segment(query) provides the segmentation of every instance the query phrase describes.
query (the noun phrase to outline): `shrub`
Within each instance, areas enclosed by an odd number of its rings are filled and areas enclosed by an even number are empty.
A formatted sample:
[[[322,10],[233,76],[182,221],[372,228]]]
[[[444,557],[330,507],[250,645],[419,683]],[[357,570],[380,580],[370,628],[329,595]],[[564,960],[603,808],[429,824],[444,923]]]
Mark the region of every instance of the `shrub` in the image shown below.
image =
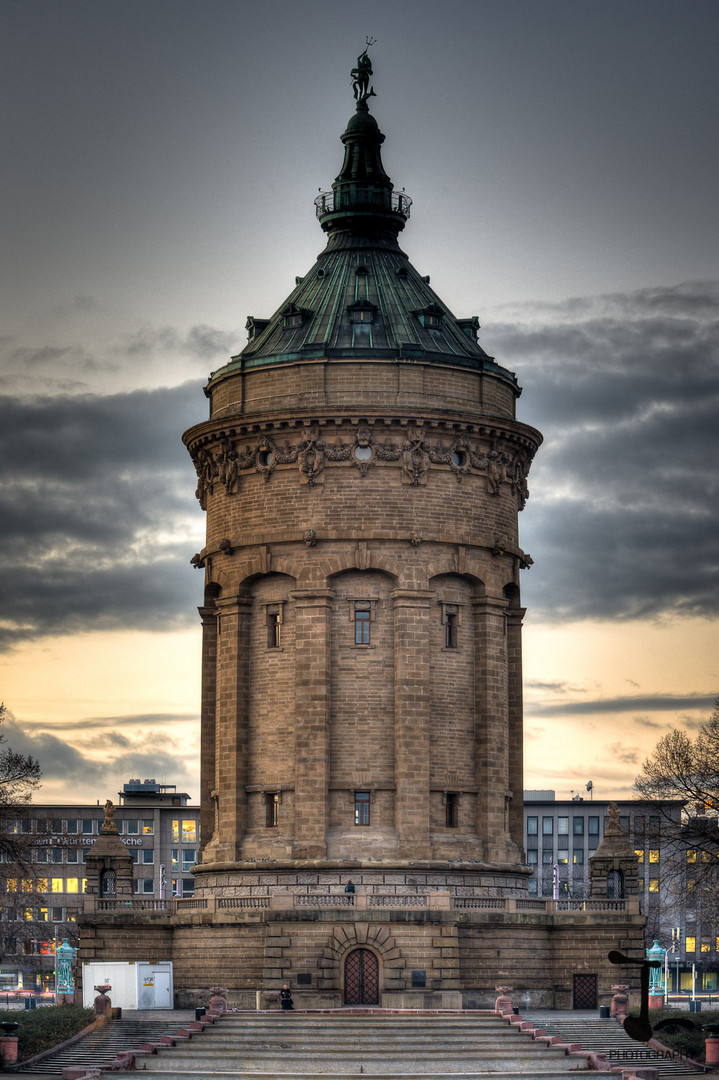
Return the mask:
[[[18,1055],[20,1060],[24,1060],[53,1047],[81,1031],[95,1019],[94,1010],[75,1005],[44,1006],[31,1011],[0,1010],[0,1022],[12,1022],[21,1024],[18,1030]]]

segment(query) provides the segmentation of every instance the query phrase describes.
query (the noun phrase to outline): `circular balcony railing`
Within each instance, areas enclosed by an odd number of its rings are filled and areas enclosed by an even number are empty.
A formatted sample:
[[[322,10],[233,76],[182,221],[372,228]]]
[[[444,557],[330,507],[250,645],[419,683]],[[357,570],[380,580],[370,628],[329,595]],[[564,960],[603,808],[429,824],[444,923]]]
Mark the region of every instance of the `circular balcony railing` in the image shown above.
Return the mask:
[[[409,220],[412,198],[403,192],[392,191],[391,196],[391,211],[399,215],[405,220]],[[315,199],[316,214],[318,218],[335,211],[335,191],[321,192]],[[336,208],[351,210],[350,206]],[[383,209],[378,204],[377,209]]]

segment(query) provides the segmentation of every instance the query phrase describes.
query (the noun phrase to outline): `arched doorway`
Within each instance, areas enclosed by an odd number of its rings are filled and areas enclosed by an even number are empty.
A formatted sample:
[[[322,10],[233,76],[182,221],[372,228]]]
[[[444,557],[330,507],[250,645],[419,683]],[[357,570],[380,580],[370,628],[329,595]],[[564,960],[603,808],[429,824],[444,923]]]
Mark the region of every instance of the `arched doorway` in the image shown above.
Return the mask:
[[[379,963],[375,954],[369,949],[359,948],[351,952],[347,957],[345,965],[344,996],[344,1005],[379,1005]]]

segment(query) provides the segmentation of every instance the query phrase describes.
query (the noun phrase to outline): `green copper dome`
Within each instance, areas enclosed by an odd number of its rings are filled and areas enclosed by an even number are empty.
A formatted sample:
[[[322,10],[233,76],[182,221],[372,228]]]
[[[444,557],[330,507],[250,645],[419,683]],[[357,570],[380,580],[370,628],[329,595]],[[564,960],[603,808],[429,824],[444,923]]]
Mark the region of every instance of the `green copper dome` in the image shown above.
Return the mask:
[[[369,109],[371,66],[359,64],[361,78],[355,78],[356,109],[341,137],[345,149],[343,165],[330,190],[315,198],[316,214],[328,238],[328,244],[306,276],[296,279],[296,287],[270,319],[247,318],[248,344],[226,367],[213,374],[213,378],[235,370],[307,360],[362,359],[412,360],[491,370],[516,384],[515,376],[495,362],[477,343],[478,318],[457,319],[430,287],[428,277],[420,276],[399,246],[397,237],[409,218],[411,199],[403,192],[396,192],[383,167],[380,148],[385,138]]]

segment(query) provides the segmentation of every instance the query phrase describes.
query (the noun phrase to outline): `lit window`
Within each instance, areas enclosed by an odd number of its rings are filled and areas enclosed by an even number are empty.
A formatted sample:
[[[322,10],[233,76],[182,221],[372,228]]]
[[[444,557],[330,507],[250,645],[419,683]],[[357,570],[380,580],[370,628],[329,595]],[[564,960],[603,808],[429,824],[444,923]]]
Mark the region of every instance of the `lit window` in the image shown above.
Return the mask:
[[[709,943],[701,943],[700,950],[703,953],[709,953],[711,948]]]
[[[690,953],[694,953],[696,950],[696,940],[695,936],[686,936],[685,941],[685,952]]]
[[[702,852],[702,862],[707,862],[711,861],[711,852],[705,850],[703,851]]]
[[[444,647],[450,649],[457,649],[457,643],[458,613],[445,610],[444,615]]]
[[[65,891],[64,886],[64,882],[62,878],[51,878],[51,893],[60,893]]]
[[[563,865],[567,865],[569,860],[568,859],[568,850],[564,849],[559,849],[557,855],[557,860],[558,864]]]
[[[659,855],[660,854],[658,849],[651,849],[649,852],[649,863],[659,863]]]
[[[67,914],[66,921],[70,923],[76,923],[76,912],[71,909],[67,909]]]
[[[370,608],[369,604],[365,605],[356,604],[354,612],[355,640],[355,645],[368,645],[370,642]]]
[[[79,878],[68,878],[66,881],[66,892],[71,893],[78,893],[80,889]]]
[[[174,842],[179,842],[180,836],[180,824],[179,819],[172,819],[171,837]]]
[[[644,863],[644,849],[635,849],[635,854],[639,863],[642,864]]]
[[[447,792],[445,796],[445,825],[449,828],[458,828],[459,794]]]
[[[154,835],[154,822],[151,820],[143,820],[142,825],[142,831],[143,835]]]
[[[365,791],[355,793],[355,826],[366,826],[370,824],[370,793]]]
[[[279,606],[272,606],[267,608],[266,618],[267,630],[267,648],[280,648],[280,627],[281,623]]]
[[[48,891],[48,878],[37,878],[37,892],[44,893]]]
[[[644,889],[644,878],[639,878],[637,879],[638,885],[638,889],[640,893],[643,893]]]
[[[179,871],[180,849],[171,849],[171,871]]]
[[[22,891],[28,893],[33,892],[33,883],[31,879],[22,879],[21,883],[21,887]]]
[[[659,878],[649,878],[649,892],[654,893],[659,892]]]
[[[195,819],[183,819],[182,824],[182,843],[195,843],[197,835],[197,824]]]
[[[715,939],[715,952],[716,950],[719,954],[719,937],[718,935]]]
[[[26,921],[33,921],[33,910],[30,906],[23,909],[23,919]]]
[[[694,849],[689,849],[686,853],[686,859],[687,863],[696,863],[697,859],[697,851]]]
[[[266,821],[266,827],[271,828],[278,827],[280,797],[279,793],[265,793],[265,799]]]
[[[582,849],[575,849],[573,852],[573,863],[576,865],[583,865],[584,861],[584,853]]]

